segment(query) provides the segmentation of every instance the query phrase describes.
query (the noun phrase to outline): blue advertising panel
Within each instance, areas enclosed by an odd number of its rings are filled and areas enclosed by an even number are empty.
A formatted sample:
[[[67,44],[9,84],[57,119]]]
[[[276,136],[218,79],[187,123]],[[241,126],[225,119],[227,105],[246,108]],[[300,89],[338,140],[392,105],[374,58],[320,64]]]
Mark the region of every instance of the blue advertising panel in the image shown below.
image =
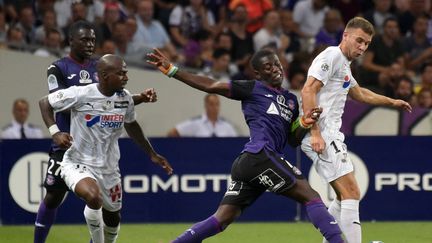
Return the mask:
[[[168,177],[162,169],[151,163],[143,151],[129,139],[120,139],[121,158],[120,165],[123,178],[123,222],[189,222],[201,220],[215,211],[227,187],[232,162],[241,151],[248,138],[204,138],[176,139],[159,138],[150,140],[157,151],[168,159],[174,168],[174,175]],[[432,199],[432,158],[427,155],[432,141],[432,137],[347,137],[346,143],[356,170],[356,174],[362,193],[362,200],[360,206],[362,220],[432,220],[432,211],[429,206]],[[4,140],[0,144],[0,217],[3,224],[30,224],[34,222],[39,203],[45,194],[42,185],[47,165],[49,140],[34,140],[24,141]],[[252,221],[285,221],[294,220],[298,212],[296,202],[266,192],[253,206],[245,211],[239,220]],[[83,222],[82,214],[84,203],[71,193],[60,208],[57,223],[74,223]],[[301,170],[327,204],[335,196],[311,167],[311,161],[302,153],[301,160]],[[286,154],[291,163],[296,164],[296,151],[288,148]]]
[[[210,138],[196,139],[192,138],[170,139],[150,139],[157,151],[169,160],[174,169],[174,174],[170,176],[166,175],[162,169],[152,163],[143,151],[129,139],[120,139],[120,146],[121,154],[120,165],[123,180],[123,199],[122,222],[190,222],[204,219],[215,211],[228,185],[231,164],[241,151],[248,138],[231,138],[221,139]],[[46,169],[48,156],[46,153],[50,140],[18,141],[6,140],[1,143],[1,158],[2,162],[1,173],[1,219],[4,224],[25,224],[34,222],[39,203],[43,197],[44,191],[42,185]],[[240,220],[259,221],[279,220],[284,221],[293,220],[296,215],[296,203],[283,197],[265,193],[252,207],[246,210]],[[82,211],[85,203],[70,193],[60,209],[56,222],[63,223],[83,222]],[[294,159],[295,153],[291,150],[287,159]]]

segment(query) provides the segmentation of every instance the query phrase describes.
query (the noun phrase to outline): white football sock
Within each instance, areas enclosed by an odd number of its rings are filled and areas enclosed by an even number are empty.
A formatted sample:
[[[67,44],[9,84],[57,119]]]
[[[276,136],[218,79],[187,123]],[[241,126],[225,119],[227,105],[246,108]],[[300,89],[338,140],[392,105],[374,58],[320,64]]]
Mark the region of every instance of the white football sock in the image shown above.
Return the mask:
[[[106,225],[104,225],[104,231],[105,243],[115,243],[118,236],[118,235],[120,228],[120,223],[119,225],[115,227],[111,227]]]
[[[361,228],[359,216],[359,200],[350,199],[346,200],[341,200],[341,212],[340,225],[342,232],[343,232],[348,243],[361,243]]]
[[[87,224],[89,230],[92,238],[93,243],[104,243],[103,230],[102,210],[101,208],[96,210],[90,208],[86,205],[84,210],[84,214]]]

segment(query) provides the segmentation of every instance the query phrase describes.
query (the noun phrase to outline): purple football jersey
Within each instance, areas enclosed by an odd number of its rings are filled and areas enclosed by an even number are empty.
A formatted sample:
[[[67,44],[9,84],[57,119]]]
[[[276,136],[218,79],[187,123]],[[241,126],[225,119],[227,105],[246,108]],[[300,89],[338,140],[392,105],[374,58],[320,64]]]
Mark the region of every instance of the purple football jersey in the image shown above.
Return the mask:
[[[245,146],[243,151],[256,153],[265,148],[282,156],[283,150],[287,142],[291,124],[296,120],[299,115],[299,110],[297,98],[295,95],[287,90],[274,88],[266,85],[262,82],[254,80],[237,80],[231,82],[231,91],[230,98],[242,101],[242,110],[250,131],[250,140]]]
[[[69,56],[60,59],[54,62],[48,67],[47,76],[48,86],[50,94],[51,93],[61,89],[65,89],[74,86],[82,86],[98,82],[98,77],[96,67],[97,60],[93,59],[89,60],[83,64],[78,63]],[[70,132],[70,112],[60,112],[56,114],[56,122],[61,132]],[[53,151],[59,150],[58,146],[54,143],[51,144]]]

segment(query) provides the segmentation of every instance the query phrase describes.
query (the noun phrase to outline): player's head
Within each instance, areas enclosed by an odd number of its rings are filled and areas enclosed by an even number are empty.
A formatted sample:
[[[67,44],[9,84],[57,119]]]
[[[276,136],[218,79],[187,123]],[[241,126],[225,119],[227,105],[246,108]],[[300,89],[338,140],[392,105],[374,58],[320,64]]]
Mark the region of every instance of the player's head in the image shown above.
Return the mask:
[[[128,80],[127,72],[128,72],[126,64],[124,60],[120,57],[116,55],[109,54],[102,56],[99,60],[97,64],[97,69],[99,80],[100,86],[106,91],[110,93],[118,92],[123,90]]]
[[[362,55],[366,50],[371,42],[372,38],[374,34],[374,28],[372,24],[364,18],[360,17],[355,17],[348,22],[346,26],[341,44],[341,48],[342,50],[349,60],[355,59]]]
[[[252,58],[251,61],[252,68],[254,69],[256,79],[267,83],[274,87],[278,87],[282,84],[283,78],[283,68],[278,57],[275,52],[269,49],[264,48],[255,53]]]
[[[74,23],[70,26],[69,33],[69,41],[71,49],[71,56],[75,58],[79,61],[83,61],[89,58],[93,55],[95,48],[95,32],[93,27],[90,23],[81,20]]]
[[[24,99],[19,98],[21,99],[16,99],[13,104],[13,110],[12,110],[14,118],[18,123],[23,124],[25,123],[28,117],[29,113],[29,106],[28,102]]]
[[[219,97],[215,94],[207,94],[204,99],[204,102],[206,114],[209,120],[213,120],[211,121],[217,120],[220,110],[220,102]]]

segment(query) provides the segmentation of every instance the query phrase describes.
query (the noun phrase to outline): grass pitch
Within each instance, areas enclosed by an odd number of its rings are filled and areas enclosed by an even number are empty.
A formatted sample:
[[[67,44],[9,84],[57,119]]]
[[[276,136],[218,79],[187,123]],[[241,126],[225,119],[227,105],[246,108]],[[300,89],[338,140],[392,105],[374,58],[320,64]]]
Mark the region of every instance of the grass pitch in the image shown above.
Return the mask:
[[[319,232],[315,230],[311,224],[303,222],[301,223],[235,223],[229,227],[226,231],[205,241],[209,243],[280,243],[284,242],[301,243],[318,243],[322,242]],[[372,241],[382,241],[386,243],[432,243],[432,222],[382,222],[372,223],[362,222],[363,236],[363,242],[368,243]],[[120,234],[117,243],[168,243],[192,224],[122,224]],[[48,238],[47,243],[66,243],[89,242],[89,234],[85,225],[54,225]],[[0,242],[5,243],[12,243],[33,242],[33,226],[0,226]]]

